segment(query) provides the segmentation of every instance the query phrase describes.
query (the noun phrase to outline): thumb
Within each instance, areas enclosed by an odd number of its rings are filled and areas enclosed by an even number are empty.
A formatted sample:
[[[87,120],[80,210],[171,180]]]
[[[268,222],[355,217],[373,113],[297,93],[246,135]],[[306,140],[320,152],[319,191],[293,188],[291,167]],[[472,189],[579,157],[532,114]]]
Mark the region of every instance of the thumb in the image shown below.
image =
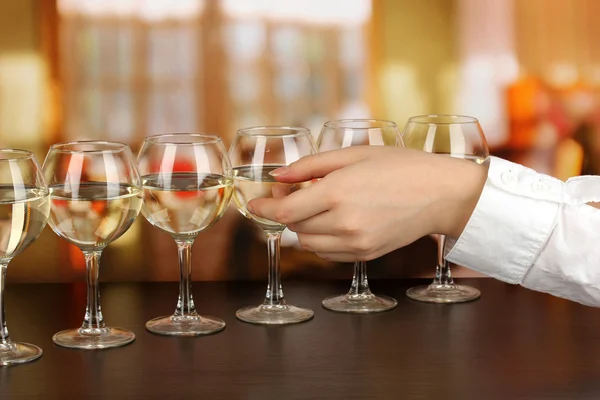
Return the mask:
[[[314,179],[322,178],[333,171],[354,163],[365,158],[369,146],[354,146],[350,147],[306,156],[291,164],[271,171],[271,176],[275,177],[277,181],[289,183],[302,182]]]

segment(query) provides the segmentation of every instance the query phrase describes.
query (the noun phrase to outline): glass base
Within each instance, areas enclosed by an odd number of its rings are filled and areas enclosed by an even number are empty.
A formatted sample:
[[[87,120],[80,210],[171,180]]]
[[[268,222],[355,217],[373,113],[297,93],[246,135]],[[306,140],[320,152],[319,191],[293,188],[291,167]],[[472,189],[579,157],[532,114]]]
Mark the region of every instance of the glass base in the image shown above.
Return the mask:
[[[125,345],[134,341],[135,337],[134,333],[128,330],[120,328],[82,329],[84,328],[64,330],[57,333],[52,338],[54,343],[60,346],[69,348],[93,350],[111,348]]]
[[[236,313],[237,318],[245,322],[256,324],[277,325],[292,324],[310,320],[314,315],[313,310],[298,307],[291,305],[260,305],[258,306],[250,306],[239,309]]]
[[[218,318],[207,316],[196,315],[192,316],[165,316],[156,318],[151,320],[146,323],[146,329],[151,332],[156,334],[174,336],[197,336],[215,333],[223,330],[226,325],[224,321]]]
[[[8,345],[0,345],[0,366],[7,366],[25,363],[38,359],[43,353],[42,349],[34,345],[26,343],[11,343]]]
[[[472,287],[454,284],[448,285],[432,284],[428,286],[423,285],[411,288],[406,291],[406,295],[411,299],[423,302],[440,303],[457,303],[473,301],[479,298],[481,294],[479,290]]]
[[[326,298],[322,302],[323,307],[329,310],[339,312],[363,314],[381,312],[393,309],[397,306],[397,301],[393,298],[386,296],[367,294],[366,295],[352,294],[354,295],[346,294]]]

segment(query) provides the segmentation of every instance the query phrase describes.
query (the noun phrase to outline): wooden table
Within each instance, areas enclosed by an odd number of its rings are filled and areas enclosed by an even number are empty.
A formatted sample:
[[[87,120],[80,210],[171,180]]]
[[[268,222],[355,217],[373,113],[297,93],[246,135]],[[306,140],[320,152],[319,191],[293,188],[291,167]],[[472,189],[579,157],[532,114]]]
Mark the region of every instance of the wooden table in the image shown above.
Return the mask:
[[[279,327],[255,326],[237,321],[233,314],[238,307],[258,302],[264,292],[264,284],[256,282],[196,283],[194,289],[199,310],[222,317],[227,323],[225,331],[211,336],[194,338],[176,338],[157,336],[145,331],[144,324],[148,319],[173,312],[178,289],[176,283],[127,283],[102,285],[102,302],[105,318],[110,325],[129,328],[137,334],[136,342],[125,347],[101,351],[82,351],[59,348],[52,343],[51,336],[58,330],[79,325],[83,316],[85,285],[39,284],[8,285],[6,296],[8,325],[13,339],[37,344],[45,350],[42,358],[29,364],[0,368],[0,399],[119,399],[124,398],[159,399],[357,399],[600,399],[600,311],[488,279],[462,279],[482,291],[482,299],[471,303],[452,305],[439,305],[414,302],[404,296],[405,290],[417,281],[374,281],[371,286],[375,291],[396,297],[400,303],[395,310],[383,314],[351,315],[332,313],[321,308],[320,302],[323,297],[348,289],[348,281],[312,282],[283,282],[288,301],[315,309],[315,319],[303,324]]]

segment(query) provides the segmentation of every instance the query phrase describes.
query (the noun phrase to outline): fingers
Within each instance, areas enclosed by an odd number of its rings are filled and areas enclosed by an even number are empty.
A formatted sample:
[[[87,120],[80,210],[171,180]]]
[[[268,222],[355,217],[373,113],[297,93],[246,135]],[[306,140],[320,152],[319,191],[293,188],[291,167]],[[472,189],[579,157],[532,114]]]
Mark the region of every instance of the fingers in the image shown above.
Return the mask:
[[[322,234],[298,234],[298,240],[304,250],[309,252],[320,253],[343,252],[347,249],[347,245],[345,243],[345,239],[337,236]]]
[[[317,183],[306,187],[282,198],[261,198],[255,199],[248,203],[248,210],[252,213],[264,218],[276,221],[283,224],[289,224],[304,220],[326,211],[329,207],[327,194],[324,190],[324,186]]]
[[[369,146],[354,146],[347,148],[321,153],[304,157],[286,167],[280,168],[271,172],[271,175],[281,182],[301,182],[323,177],[332,172],[345,166],[363,159],[368,151]]]
[[[295,185],[286,184],[282,183],[275,183],[277,184],[273,184],[271,191],[272,191],[272,197],[275,199],[280,199],[285,197],[292,193]]]
[[[336,225],[336,217],[332,211],[326,211],[310,218],[289,224],[287,228],[294,232],[298,233],[321,234],[330,234],[335,233],[334,228]]]
[[[311,234],[297,233],[298,239],[301,246],[305,251],[313,252],[319,255],[324,254],[329,256],[333,261],[352,260],[360,260],[365,261],[373,259],[383,254],[383,249],[373,237],[359,236],[354,237],[345,235],[340,236],[329,234]]]
[[[347,253],[316,253],[317,256],[328,261],[341,262],[346,262],[367,261],[365,260],[359,260],[359,259],[355,254]]]

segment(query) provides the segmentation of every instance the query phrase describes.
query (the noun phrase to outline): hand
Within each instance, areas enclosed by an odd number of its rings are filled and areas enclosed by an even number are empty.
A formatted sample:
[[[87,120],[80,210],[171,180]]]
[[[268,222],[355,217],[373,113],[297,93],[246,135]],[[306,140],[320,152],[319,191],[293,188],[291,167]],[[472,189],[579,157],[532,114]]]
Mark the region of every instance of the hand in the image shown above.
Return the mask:
[[[402,148],[357,146],[305,157],[287,167],[276,170],[273,174],[278,181],[288,183],[304,182],[316,178],[322,178],[310,185],[279,199],[256,199],[249,203],[254,214],[286,224],[290,230],[295,231],[303,248],[329,260],[340,261],[371,260],[414,241],[428,234],[438,233],[456,237],[460,236],[478,200],[487,176],[486,167],[464,160]]]

